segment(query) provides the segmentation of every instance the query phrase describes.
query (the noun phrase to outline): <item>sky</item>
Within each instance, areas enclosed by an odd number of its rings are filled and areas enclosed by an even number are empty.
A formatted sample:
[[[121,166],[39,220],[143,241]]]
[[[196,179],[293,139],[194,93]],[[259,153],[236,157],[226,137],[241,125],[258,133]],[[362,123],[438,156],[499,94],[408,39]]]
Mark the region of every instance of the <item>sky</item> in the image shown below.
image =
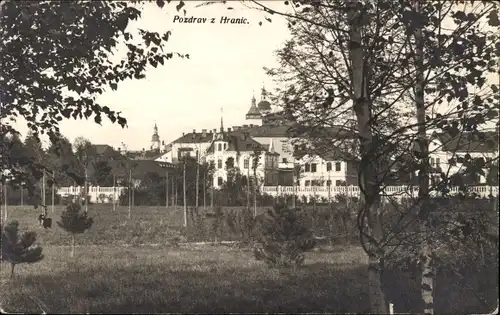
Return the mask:
[[[64,120],[60,125],[61,131],[72,143],[76,137],[83,136],[95,144],[108,144],[116,148],[124,142],[129,150],[149,149],[154,123],[158,126],[159,139],[168,143],[193,130],[220,128],[221,106],[223,110],[224,127],[228,127],[245,124],[245,113],[250,108],[253,91],[258,102],[263,83],[267,90],[272,90],[274,86],[272,80],[266,77],[263,67],[272,67],[277,65],[274,53],[290,35],[284,18],[272,16],[272,23],[265,21],[267,14],[261,11],[246,8],[238,2],[225,5],[220,4],[195,8],[202,2],[192,1],[186,2],[186,16],[215,18],[216,23],[198,24],[174,23],[175,14],[184,17],[182,12],[178,13],[174,8],[177,3],[174,1],[161,9],[154,3],[142,5],[142,18],[128,27],[138,27],[163,33],[170,29],[172,34],[167,45],[169,51],[189,54],[189,60],[175,57],[157,68],[149,67],[146,72],[146,78],[141,80],[128,80],[120,84],[117,91],[108,91],[98,97],[98,101],[116,111],[121,111],[128,122],[128,128],[122,129],[119,125],[103,120],[102,126],[95,124],[92,118],[88,120]],[[219,24],[222,16],[247,18],[249,24]],[[24,137],[28,128],[22,120],[15,125]],[[265,3],[276,9],[282,9],[283,1]],[[228,10],[226,6],[232,6],[234,10]]]
[[[160,140],[169,143],[186,133],[195,130],[220,128],[221,108],[225,128],[245,124],[245,115],[251,104],[252,94],[259,100],[263,84],[269,92],[275,87],[271,79],[265,75],[264,67],[278,67],[275,53],[290,36],[285,19],[277,15],[269,15],[261,11],[247,8],[238,1],[230,1],[228,5],[219,4],[200,7],[195,7],[203,1],[186,1],[186,16],[175,10],[176,0],[161,9],[154,3],[141,5],[142,18],[128,27],[132,30],[138,27],[162,33],[170,30],[172,34],[167,45],[168,51],[189,54],[189,60],[175,57],[157,68],[149,67],[146,72],[146,78],[141,80],[128,80],[120,84],[117,91],[108,91],[98,97],[100,104],[121,112],[128,122],[128,128],[123,128],[104,119],[102,125],[95,124],[92,117],[88,120],[65,120],[60,123],[62,133],[72,142],[78,137],[83,136],[95,144],[108,144],[116,148],[139,150],[150,147],[154,123],[158,126]],[[188,17],[215,18],[216,23],[197,24],[177,23],[173,21],[176,15],[183,18]],[[219,24],[222,16],[247,19],[250,24]],[[282,12],[291,9],[281,1],[262,1],[265,5]],[[14,125],[25,136],[27,129],[24,120]],[[264,17],[272,17],[272,23],[266,21]],[[491,81],[499,82],[498,75]],[[235,8],[228,10],[228,6]]]

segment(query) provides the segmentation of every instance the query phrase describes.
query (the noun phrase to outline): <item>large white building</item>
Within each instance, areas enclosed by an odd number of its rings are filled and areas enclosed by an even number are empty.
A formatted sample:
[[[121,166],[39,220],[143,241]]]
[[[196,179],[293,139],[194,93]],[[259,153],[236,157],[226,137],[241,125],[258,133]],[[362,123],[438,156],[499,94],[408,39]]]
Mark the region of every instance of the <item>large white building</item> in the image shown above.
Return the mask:
[[[218,187],[227,179],[226,160],[230,157],[243,176],[250,169],[246,166],[251,164],[251,156],[257,147],[263,152],[257,172],[264,185],[278,185],[291,186],[294,181],[301,187],[319,187],[357,185],[357,174],[358,160],[355,154],[356,136],[342,128],[325,128],[318,137],[335,138],[342,139],[342,143],[347,146],[342,149],[336,144],[328,145],[320,152],[301,149],[294,140],[301,138],[292,132],[294,122],[287,120],[281,112],[273,112],[272,107],[268,100],[266,91],[263,87],[260,102],[252,96],[250,107],[245,116],[248,124],[224,129],[221,122],[221,128],[183,133],[183,135],[163,148],[161,156],[157,157],[155,161],[178,163],[185,154],[201,161],[212,161],[215,166],[214,186]],[[469,153],[472,157],[481,156],[489,159],[498,157],[498,139],[489,147],[483,145],[487,142],[477,139],[453,139],[444,134],[433,134],[430,146],[431,165],[445,168],[449,166],[451,174],[457,172],[462,168],[461,163],[451,166],[447,164],[454,152]]]

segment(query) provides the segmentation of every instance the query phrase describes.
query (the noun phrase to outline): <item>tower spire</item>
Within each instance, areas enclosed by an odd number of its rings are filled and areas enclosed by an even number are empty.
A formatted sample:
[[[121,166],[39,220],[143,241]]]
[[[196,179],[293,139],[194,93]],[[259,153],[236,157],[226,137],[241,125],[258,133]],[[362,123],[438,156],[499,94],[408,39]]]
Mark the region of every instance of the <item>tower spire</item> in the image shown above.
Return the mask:
[[[223,108],[221,105],[221,122],[220,131],[222,132],[224,131],[223,122]]]

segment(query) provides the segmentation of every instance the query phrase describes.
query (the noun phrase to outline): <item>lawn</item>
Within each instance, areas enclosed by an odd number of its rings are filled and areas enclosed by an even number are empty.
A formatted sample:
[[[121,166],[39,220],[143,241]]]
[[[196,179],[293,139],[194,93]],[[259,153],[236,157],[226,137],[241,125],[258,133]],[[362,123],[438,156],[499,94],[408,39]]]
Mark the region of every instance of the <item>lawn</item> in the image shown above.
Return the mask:
[[[364,257],[362,250],[357,248],[327,253],[311,253],[305,265],[294,272],[271,269],[252,259],[250,252],[219,246],[209,246],[173,249],[163,248],[78,247],[74,259],[69,258],[69,249],[53,246],[45,249],[46,258],[38,264],[18,266],[17,277],[13,280],[8,279],[9,268],[2,264],[1,279],[3,288],[0,296],[2,308],[8,312],[41,313],[42,309],[48,312],[93,313],[218,312],[367,312],[367,307],[363,265]]]
[[[363,313],[368,311],[366,265],[366,256],[360,247],[346,245],[325,248],[321,251],[307,252],[305,265],[297,270],[278,270],[266,267],[263,263],[255,261],[251,252],[226,246],[197,246],[186,244],[176,248],[163,245],[175,230],[179,230],[182,224],[182,209],[166,209],[162,207],[135,207],[129,221],[126,207],[118,207],[116,213],[107,205],[89,205],[89,212],[96,220],[91,229],[78,237],[75,258],[69,258],[70,237],[55,224],[49,231],[44,229],[37,224],[38,211],[30,207],[9,207],[9,220],[18,220],[22,231],[29,229],[39,233],[38,243],[44,247],[45,260],[32,265],[16,266],[17,279],[8,279],[10,268],[2,262],[0,305],[6,312],[40,313],[42,309],[48,313],[84,313],[227,312],[304,312]],[[438,275],[436,282],[435,303],[436,313],[484,313],[493,310],[498,294],[498,269],[479,274],[472,274],[462,281],[449,275]],[[418,275],[386,270],[384,274],[384,285],[388,300],[394,303],[396,312],[420,312]],[[55,212],[48,214],[57,221],[63,207],[56,207]],[[482,303],[470,290],[476,291],[487,304]],[[161,244],[158,246],[134,246],[134,244]]]

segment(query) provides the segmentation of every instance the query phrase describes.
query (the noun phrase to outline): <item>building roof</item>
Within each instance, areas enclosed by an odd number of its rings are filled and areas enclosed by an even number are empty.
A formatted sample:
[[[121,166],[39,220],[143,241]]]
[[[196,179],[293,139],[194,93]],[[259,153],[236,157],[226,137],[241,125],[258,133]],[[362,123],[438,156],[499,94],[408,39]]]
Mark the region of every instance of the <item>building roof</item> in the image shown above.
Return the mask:
[[[208,130],[206,133],[200,132],[193,133],[193,132],[185,134],[172,142],[173,143],[209,143],[212,141],[213,137],[213,133],[212,131],[208,132]]]
[[[251,151],[252,152],[256,150],[267,151],[265,147],[258,142],[251,138],[248,133],[243,132],[239,131],[226,132],[225,140],[227,138],[228,147],[225,151],[247,152]],[[213,142],[207,150],[207,152],[214,153],[214,144]]]
[[[498,134],[495,132],[489,132],[479,133],[466,132],[454,137],[447,133],[434,133],[432,137],[437,137],[442,144],[442,150],[449,152],[464,152],[462,153],[470,152],[485,153],[496,152],[498,149]]]
[[[123,159],[121,160],[112,160],[108,162],[115,176],[125,178],[129,175],[129,169],[132,169],[132,178],[141,178],[147,173],[151,173],[164,174],[166,170],[165,168],[161,167],[161,163],[151,160],[137,160]]]

